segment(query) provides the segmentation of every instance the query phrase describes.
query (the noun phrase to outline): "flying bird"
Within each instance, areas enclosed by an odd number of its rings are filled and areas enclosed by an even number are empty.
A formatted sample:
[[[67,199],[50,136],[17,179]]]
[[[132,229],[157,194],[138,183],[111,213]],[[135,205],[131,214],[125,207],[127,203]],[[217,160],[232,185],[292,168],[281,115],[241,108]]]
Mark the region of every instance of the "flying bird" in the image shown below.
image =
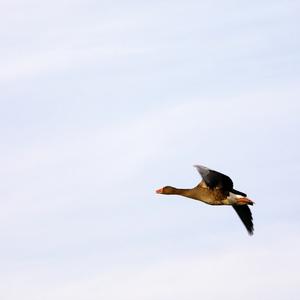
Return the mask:
[[[248,205],[254,205],[253,201],[249,199],[245,193],[233,189],[233,183],[230,177],[219,172],[200,165],[194,165],[202,177],[202,181],[195,187],[190,189],[181,189],[170,186],[166,186],[155,191],[159,194],[175,195],[179,195],[197,200],[212,205],[231,205],[245,226],[249,234],[252,235],[254,231],[252,215]]]

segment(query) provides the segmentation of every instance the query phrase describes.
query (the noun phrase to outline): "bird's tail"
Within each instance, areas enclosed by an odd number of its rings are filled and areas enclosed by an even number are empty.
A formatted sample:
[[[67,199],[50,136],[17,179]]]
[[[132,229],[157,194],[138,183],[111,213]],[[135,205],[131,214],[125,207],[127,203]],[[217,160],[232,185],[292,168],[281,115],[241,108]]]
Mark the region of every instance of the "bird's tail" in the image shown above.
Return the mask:
[[[253,205],[254,203],[253,201],[246,197],[242,197],[237,199],[237,203],[235,204],[240,205],[245,205],[243,204],[249,205]]]

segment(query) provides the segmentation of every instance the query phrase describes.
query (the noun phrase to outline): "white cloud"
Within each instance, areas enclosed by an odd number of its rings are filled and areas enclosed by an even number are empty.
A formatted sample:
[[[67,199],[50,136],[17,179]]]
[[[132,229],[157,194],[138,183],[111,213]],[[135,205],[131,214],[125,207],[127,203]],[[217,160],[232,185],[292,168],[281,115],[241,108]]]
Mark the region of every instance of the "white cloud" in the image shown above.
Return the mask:
[[[115,64],[115,60],[129,56],[145,54],[147,50],[140,48],[120,47],[119,45],[115,46],[100,46],[84,48],[69,45],[65,48],[52,50],[53,51],[47,51],[26,55],[19,57],[12,57],[4,62],[3,63],[0,73],[0,81],[5,82],[7,81],[28,78],[46,73],[57,72],[69,69],[77,69],[83,66],[91,65],[96,62],[103,65],[111,64]]]

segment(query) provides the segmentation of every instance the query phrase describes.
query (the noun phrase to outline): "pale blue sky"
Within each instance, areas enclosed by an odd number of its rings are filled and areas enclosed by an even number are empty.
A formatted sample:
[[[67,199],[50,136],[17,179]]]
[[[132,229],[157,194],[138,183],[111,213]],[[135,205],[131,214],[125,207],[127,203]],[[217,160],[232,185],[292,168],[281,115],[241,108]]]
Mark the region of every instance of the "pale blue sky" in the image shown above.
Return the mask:
[[[3,0],[0,6],[0,102],[0,155],[1,200],[0,221],[0,298],[4,300],[65,300],[128,299],[132,300],[257,299],[298,299],[300,292],[299,194],[300,64],[300,5],[298,1],[65,1],[30,1]],[[164,185],[192,187],[201,179],[192,164],[202,164],[227,174],[234,180],[236,188],[247,193],[257,204],[252,208],[256,233],[250,238],[231,207],[212,207],[185,198],[156,195],[154,191]]]

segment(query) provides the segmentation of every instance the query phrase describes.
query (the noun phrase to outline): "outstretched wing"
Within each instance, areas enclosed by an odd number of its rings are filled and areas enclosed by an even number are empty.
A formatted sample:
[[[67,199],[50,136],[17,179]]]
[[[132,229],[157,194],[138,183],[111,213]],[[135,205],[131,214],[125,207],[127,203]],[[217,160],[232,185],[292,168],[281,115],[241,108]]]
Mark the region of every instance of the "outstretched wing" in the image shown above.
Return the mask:
[[[204,181],[209,188],[217,188],[222,189],[225,191],[231,191],[244,197],[248,196],[244,193],[233,189],[233,183],[230,177],[226,175],[216,171],[200,165],[195,165],[196,168],[202,177]]]
[[[253,220],[251,211],[248,205],[232,205],[232,206],[245,226],[247,230],[250,235],[253,235],[254,229],[252,220]]]
[[[195,165],[195,166],[202,177],[204,181],[209,188],[219,188],[228,191],[232,191],[233,187],[233,183],[231,179],[228,176],[216,171],[210,169],[200,165]]]

